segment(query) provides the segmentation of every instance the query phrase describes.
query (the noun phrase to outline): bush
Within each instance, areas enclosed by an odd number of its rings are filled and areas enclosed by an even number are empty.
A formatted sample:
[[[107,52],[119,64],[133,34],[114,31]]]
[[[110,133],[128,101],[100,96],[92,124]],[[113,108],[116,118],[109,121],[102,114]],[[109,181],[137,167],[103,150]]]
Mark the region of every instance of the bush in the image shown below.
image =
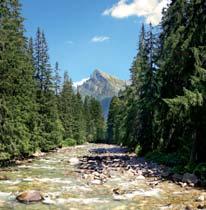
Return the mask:
[[[169,166],[175,166],[179,164],[180,164],[180,160],[178,155],[176,154],[178,153],[171,153],[167,154],[159,152],[160,151],[156,151],[154,152],[149,153],[146,155],[146,159],[151,160],[160,164],[163,164]]]
[[[206,163],[201,163],[199,164],[195,167],[195,168],[193,172],[198,176],[202,178],[200,179],[206,179]]]
[[[62,146],[65,147],[71,146],[75,146],[77,144],[76,140],[71,138],[66,138],[68,139],[63,140]]]
[[[135,149],[135,152],[137,156],[140,155],[142,149],[140,145],[137,145]]]

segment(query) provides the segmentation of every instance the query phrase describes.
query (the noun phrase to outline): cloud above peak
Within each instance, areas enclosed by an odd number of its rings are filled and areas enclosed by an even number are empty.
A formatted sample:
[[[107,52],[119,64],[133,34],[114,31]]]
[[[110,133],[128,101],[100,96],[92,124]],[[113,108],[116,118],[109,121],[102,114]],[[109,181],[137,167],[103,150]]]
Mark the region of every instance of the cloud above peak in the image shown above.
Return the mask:
[[[157,25],[160,23],[162,15],[162,9],[167,7],[167,4],[171,1],[167,0],[133,0],[129,2],[128,0],[119,0],[117,3],[110,8],[104,11],[103,15],[111,16],[115,18],[120,18],[118,19],[126,18],[132,16],[145,17],[146,19],[146,23],[150,23],[150,21],[153,25]]]
[[[91,40],[91,42],[97,43],[98,42],[103,42],[111,39],[109,38],[111,37],[105,36],[94,36]]]

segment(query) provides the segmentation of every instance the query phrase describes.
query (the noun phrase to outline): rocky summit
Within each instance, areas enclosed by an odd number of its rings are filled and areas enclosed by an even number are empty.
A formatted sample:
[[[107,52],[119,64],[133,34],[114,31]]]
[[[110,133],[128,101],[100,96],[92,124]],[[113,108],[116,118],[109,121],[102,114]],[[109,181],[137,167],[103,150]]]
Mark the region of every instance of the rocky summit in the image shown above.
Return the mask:
[[[106,73],[96,69],[87,80],[84,80],[83,84],[78,85],[77,88],[80,93],[83,97],[87,96],[92,96],[101,102],[104,114],[104,117],[107,118],[109,107],[109,105],[113,96],[117,96],[120,90],[124,90],[126,86],[128,83],[128,81],[121,80],[117,78]]]

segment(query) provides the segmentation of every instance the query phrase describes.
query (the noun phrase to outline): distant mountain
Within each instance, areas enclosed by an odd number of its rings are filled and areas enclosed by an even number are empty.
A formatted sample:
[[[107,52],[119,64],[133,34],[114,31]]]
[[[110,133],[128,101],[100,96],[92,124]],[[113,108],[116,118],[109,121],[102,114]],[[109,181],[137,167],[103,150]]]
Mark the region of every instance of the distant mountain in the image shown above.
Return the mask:
[[[74,87],[76,87],[82,96],[85,97],[86,95],[95,97],[98,101],[99,100],[102,106],[104,114],[104,117],[107,118],[109,107],[112,97],[118,95],[118,94],[120,90],[124,90],[127,84],[127,81],[124,81],[117,78],[99,70],[95,70],[89,78],[84,79],[79,82],[74,83]]]

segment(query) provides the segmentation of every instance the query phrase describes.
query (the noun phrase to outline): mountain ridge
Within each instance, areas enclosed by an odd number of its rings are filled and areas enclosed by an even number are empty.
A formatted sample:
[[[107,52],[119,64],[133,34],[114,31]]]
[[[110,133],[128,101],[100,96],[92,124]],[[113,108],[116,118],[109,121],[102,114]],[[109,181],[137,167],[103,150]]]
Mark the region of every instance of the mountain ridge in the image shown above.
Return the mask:
[[[76,84],[81,84],[76,86],[77,90],[80,93],[84,99],[85,96],[91,96],[99,100],[102,106],[103,111],[105,119],[107,118],[109,107],[111,100],[114,96],[117,96],[120,90],[124,90],[128,82],[117,78],[116,76],[113,76],[109,74],[98,69],[95,69],[88,79],[84,79],[80,81],[75,83]],[[83,81],[82,83],[80,82]]]

